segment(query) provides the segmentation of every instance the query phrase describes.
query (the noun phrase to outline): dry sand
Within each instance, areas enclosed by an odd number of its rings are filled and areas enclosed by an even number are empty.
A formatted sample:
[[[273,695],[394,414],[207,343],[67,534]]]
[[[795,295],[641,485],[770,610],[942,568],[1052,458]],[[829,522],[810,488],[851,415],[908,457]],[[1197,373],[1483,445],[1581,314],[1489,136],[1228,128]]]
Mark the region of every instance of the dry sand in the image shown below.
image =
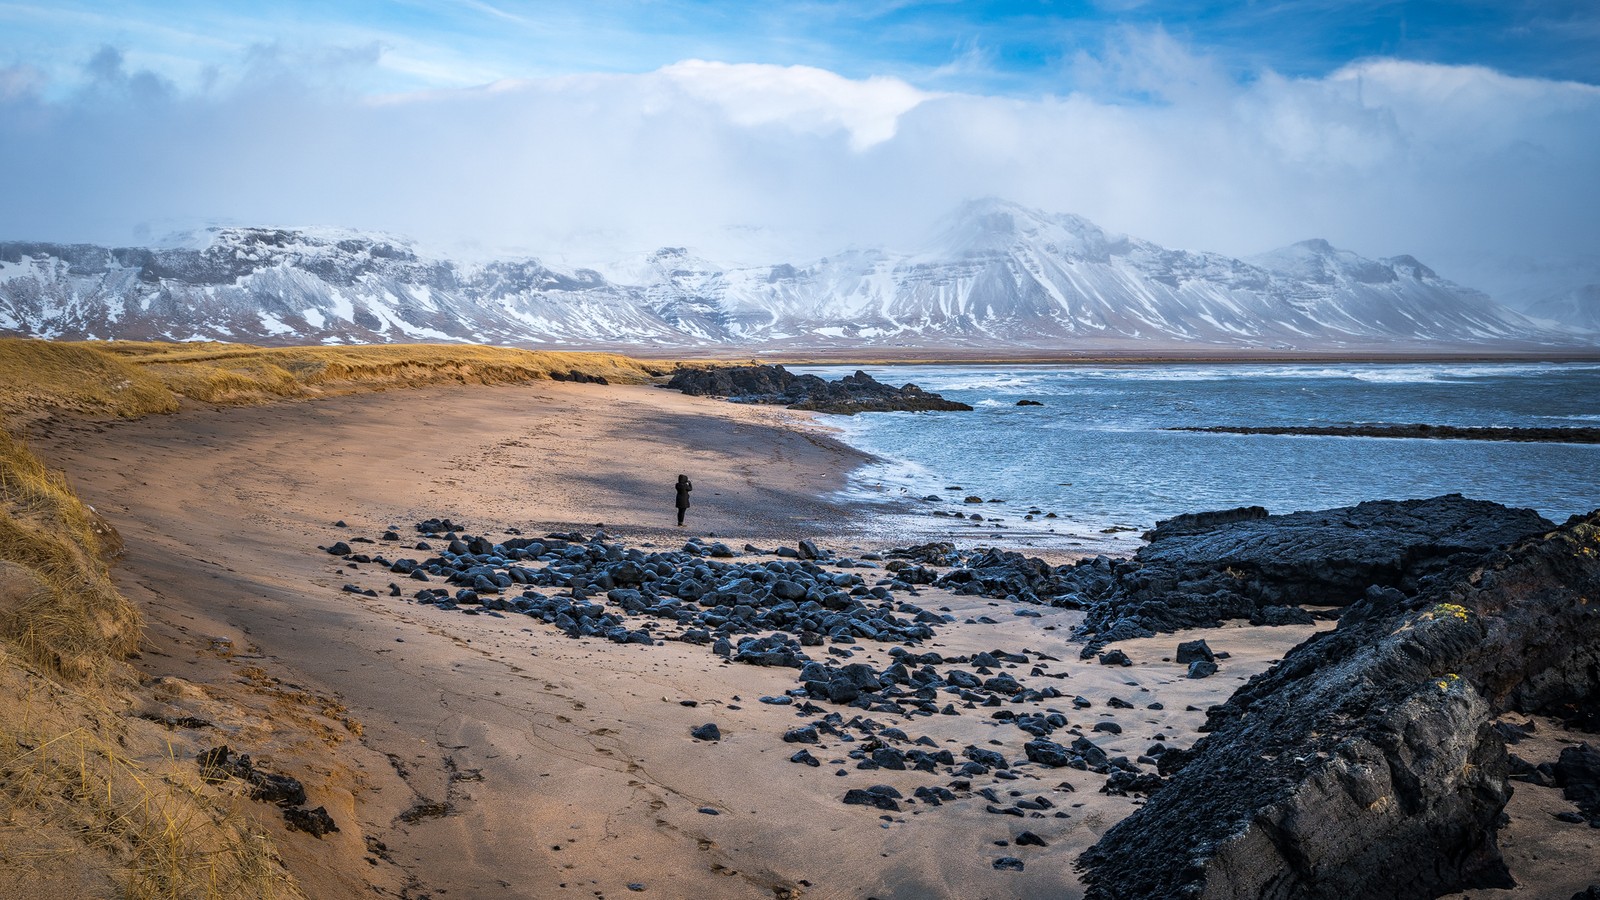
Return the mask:
[[[312,898],[375,896],[434,897],[722,897],[1071,897],[1080,894],[1071,861],[1138,801],[1099,794],[1100,775],[1024,766],[1025,778],[997,786],[1049,799],[1069,817],[1022,819],[986,813],[981,796],[892,815],[839,802],[847,788],[889,783],[905,792],[948,779],[913,772],[863,771],[836,764],[851,746],[825,740],[819,769],[790,763],[781,732],[805,721],[756,699],[795,687],[794,670],[727,665],[702,647],[672,642],[654,648],[568,638],[532,619],[461,615],[387,596],[369,598],[339,591],[349,581],[386,593],[387,575],[350,569],[317,546],[445,515],[483,534],[603,525],[613,535],[675,548],[687,533],[714,533],[733,546],[814,539],[835,548],[857,510],[822,499],[864,458],[782,411],[695,400],[648,387],[540,386],[410,391],[231,409],[198,409],[124,424],[44,424],[30,438],[120,530],[128,548],[116,578],[149,618],[148,648],[138,663],[153,681],[152,714],[197,716],[216,725],[171,732],[180,755],[223,742],[305,782],[313,805],[325,804],[342,830],[321,840],[284,830],[264,807],[293,873]],[[1026,685],[1058,685],[1069,696],[1055,703],[1084,732],[1105,718],[1121,724],[1121,736],[1094,735],[1109,753],[1136,756],[1159,736],[1182,747],[1194,742],[1202,713],[1312,632],[1311,627],[1229,628],[1198,633],[1231,657],[1214,678],[1192,681],[1169,658],[1185,634],[1124,643],[1132,669],[1083,663],[1067,638],[1078,614],[1053,609],[1025,619],[990,601],[926,590],[916,603],[1000,623],[948,625],[926,648],[946,653],[1027,649],[1052,655],[1051,680],[1013,671]],[[1026,734],[975,709],[960,716],[878,720],[953,750],[974,742],[1020,759]],[[696,482],[690,529],[672,528],[672,481],[682,471]],[[1047,840],[1046,848],[995,845],[1027,828]],[[688,730],[707,721],[720,725],[721,742],[695,742]],[[883,665],[888,647],[864,644],[855,659]],[[993,870],[998,856],[1024,858],[1024,873]],[[1088,710],[1071,709],[1075,693],[1093,701]],[[1134,709],[1109,709],[1112,695],[1132,702]]]

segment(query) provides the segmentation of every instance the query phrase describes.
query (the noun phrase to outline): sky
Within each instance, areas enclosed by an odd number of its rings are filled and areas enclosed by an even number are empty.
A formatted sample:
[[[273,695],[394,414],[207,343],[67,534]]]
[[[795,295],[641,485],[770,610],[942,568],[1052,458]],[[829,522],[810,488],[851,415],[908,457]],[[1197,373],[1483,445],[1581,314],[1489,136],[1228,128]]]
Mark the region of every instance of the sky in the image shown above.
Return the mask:
[[[1600,5],[1591,0],[1186,2],[1022,2],[882,0],[742,3],[728,0],[413,0],[255,3],[0,1],[0,238],[144,245],[204,224],[332,226],[393,233],[460,255],[525,254],[577,266],[675,244],[725,263],[802,262],[856,245],[912,249],[962,200],[992,195],[1174,247],[1245,256],[1316,236],[1373,258],[1410,253],[1450,278],[1513,301],[1600,280]]]

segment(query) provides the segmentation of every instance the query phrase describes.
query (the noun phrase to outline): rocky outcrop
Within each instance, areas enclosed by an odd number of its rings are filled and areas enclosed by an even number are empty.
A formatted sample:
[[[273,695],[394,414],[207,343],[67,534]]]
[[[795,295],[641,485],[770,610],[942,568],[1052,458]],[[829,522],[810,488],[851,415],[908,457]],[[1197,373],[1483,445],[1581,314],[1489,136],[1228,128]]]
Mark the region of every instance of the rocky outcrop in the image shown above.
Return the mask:
[[[795,409],[848,415],[864,412],[891,411],[971,411],[973,407],[924,391],[910,383],[898,388],[883,384],[861,371],[832,382],[813,375],[796,375],[780,366],[760,365],[680,370],[668,383],[668,387],[699,396],[722,396],[737,402],[779,404]]]
[[[1504,711],[1570,717],[1600,701],[1600,533],[1600,511],[1502,548],[1469,554],[1458,541],[1438,540],[1427,546],[1453,552],[1415,557],[1396,584],[1375,584],[1346,610],[1337,629],[1310,638],[1208,715],[1207,736],[1189,750],[1164,753],[1159,766],[1169,780],[1139,811],[1113,828],[1080,859],[1089,898],[1412,898],[1511,883],[1494,834],[1510,791],[1505,742],[1490,720]],[[1395,550],[1384,535],[1373,533],[1375,557]],[[1444,509],[1463,507],[1459,498],[1442,498]]]
[[[1156,527],[1141,536],[1148,542],[1156,542],[1176,537],[1206,533],[1233,522],[1265,519],[1271,514],[1262,506],[1248,506],[1231,509],[1181,514],[1157,523]]]
[[[1175,431],[1269,435],[1285,435],[1469,440],[1592,444],[1600,443],[1600,428],[1588,427],[1470,427],[1424,424],[1383,424],[1316,426],[1224,426],[1180,427],[1169,429]]]
[[[1102,642],[1215,624],[1226,619],[1248,619],[1259,624],[1296,620],[1282,608],[1300,606],[1345,607],[1361,598],[1370,586],[1394,587],[1409,595],[1434,574],[1477,559],[1488,551],[1555,526],[1534,512],[1453,494],[1424,500],[1370,501],[1351,507],[1269,516],[1259,507],[1182,516],[1158,524],[1131,561],[1090,560],[1056,573],[1061,605],[1080,605],[1089,611],[1082,630]]]

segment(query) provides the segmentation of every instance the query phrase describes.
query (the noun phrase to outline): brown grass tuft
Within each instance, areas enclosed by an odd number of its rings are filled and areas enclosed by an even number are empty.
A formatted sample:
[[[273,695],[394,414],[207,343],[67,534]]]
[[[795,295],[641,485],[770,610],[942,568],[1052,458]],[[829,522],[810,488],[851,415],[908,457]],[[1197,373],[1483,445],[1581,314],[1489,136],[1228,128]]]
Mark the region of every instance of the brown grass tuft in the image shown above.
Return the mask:
[[[12,849],[0,858],[0,882],[25,880],[31,869],[50,868],[84,855],[100,862],[125,897],[140,900],[163,898],[260,898],[300,898],[301,893],[284,870],[271,839],[251,824],[245,790],[239,784],[206,785],[193,762],[170,751],[150,753],[149,740],[129,733],[126,719],[107,707],[100,697],[79,693],[20,667],[0,665],[0,693],[14,701],[0,727],[0,793],[10,810],[0,813],[0,845]],[[137,747],[155,762],[140,762],[129,747]]]
[[[51,470],[8,433],[0,430],[0,561],[14,572],[0,596],[0,634],[33,663],[73,679],[101,672],[109,662],[136,651],[142,622],[136,608],[114,589],[105,560],[116,545],[112,529],[73,493],[63,474]]]

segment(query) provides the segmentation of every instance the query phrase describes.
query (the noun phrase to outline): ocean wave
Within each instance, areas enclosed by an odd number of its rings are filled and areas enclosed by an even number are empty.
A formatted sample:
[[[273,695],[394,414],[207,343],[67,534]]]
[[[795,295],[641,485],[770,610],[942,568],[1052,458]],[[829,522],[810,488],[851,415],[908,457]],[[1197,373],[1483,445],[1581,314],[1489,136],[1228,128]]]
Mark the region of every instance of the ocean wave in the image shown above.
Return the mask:
[[[887,459],[858,468],[850,474],[846,486],[839,492],[843,499],[873,502],[892,502],[919,498],[932,491],[930,487],[941,480],[932,469],[916,462],[906,460]]]
[[[1600,365],[1535,362],[1525,363],[1398,364],[1390,363],[1309,364],[1287,363],[1265,364],[1147,364],[1084,366],[1067,365],[1020,368],[947,366],[868,367],[869,375],[887,383],[913,382],[934,392],[989,392],[1046,396],[1109,382],[1193,383],[1238,380],[1341,380],[1380,384],[1425,384],[1467,382],[1491,378],[1517,378],[1556,374],[1600,374]],[[856,369],[847,367],[799,367],[795,369],[835,379]]]
[[[1016,407],[1016,402],[1009,399],[1004,399],[986,398],[973,401],[972,405],[976,407],[985,408],[1012,408]],[[1050,396],[1048,395],[1039,395],[1042,396]]]
[[[971,377],[931,376],[918,384],[926,389],[937,391],[956,391],[960,390],[981,391],[1016,391],[1020,389],[1035,389],[1047,383],[1051,379],[1060,375],[1050,375],[999,374],[981,377]]]
[[[1255,425],[1423,422],[1469,426],[1600,423],[1600,366],[1539,364],[1381,365],[1320,363],[1302,366],[1113,366],[956,370],[889,368],[896,382],[911,381],[976,405],[979,412],[961,415],[873,414],[839,419],[839,438],[882,459],[852,476],[842,498],[870,504],[865,518],[906,515],[925,520],[926,528],[979,536],[1014,528],[1104,541],[1103,529],[1127,522],[1145,527],[1178,513],[1258,503],[1276,511],[1337,506],[1365,499],[1463,492],[1559,516],[1592,509],[1600,492],[1593,447],[1460,441],[1196,434],[1164,430],[1172,425]],[[984,506],[982,523],[931,514],[975,511],[961,503],[967,493],[1009,501]],[[1026,503],[1058,513],[1059,519],[1026,522]],[[1046,408],[1007,411],[1019,396],[1038,399]],[[952,391],[951,384],[990,385],[988,390]],[[1035,385],[1020,389],[999,386],[1024,377]],[[1182,380],[1216,382],[1226,378],[1237,383],[1181,385]],[[994,529],[991,513],[1005,520],[1006,529]],[[937,503],[920,500],[931,493],[944,499]],[[1453,383],[1448,391],[1429,382]]]

